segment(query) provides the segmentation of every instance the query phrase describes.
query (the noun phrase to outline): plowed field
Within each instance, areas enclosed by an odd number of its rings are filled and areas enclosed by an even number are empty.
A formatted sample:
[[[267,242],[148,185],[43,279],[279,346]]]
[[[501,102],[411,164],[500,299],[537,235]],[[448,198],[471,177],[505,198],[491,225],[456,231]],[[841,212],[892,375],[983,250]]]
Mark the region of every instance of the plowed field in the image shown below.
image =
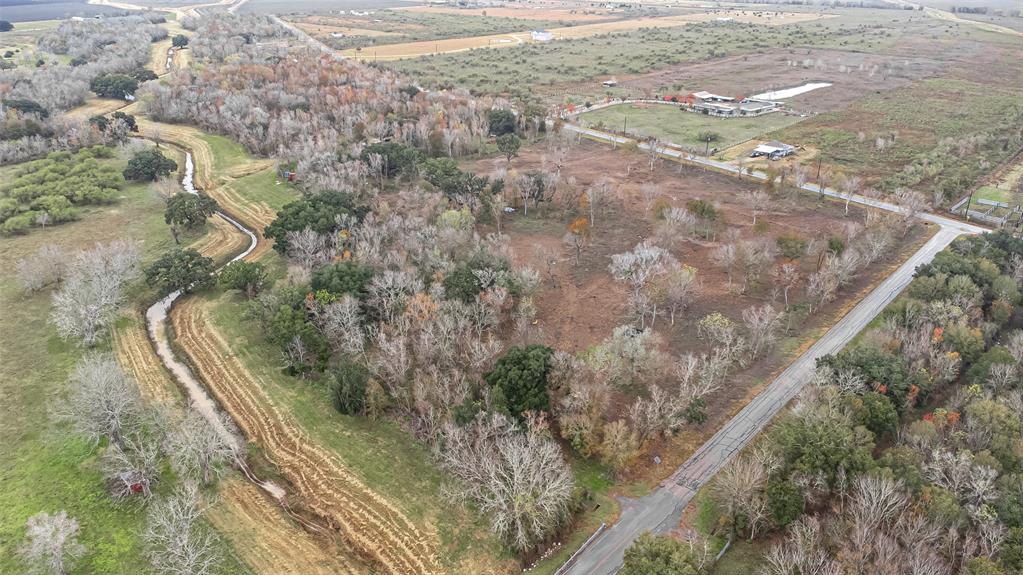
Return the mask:
[[[440,573],[436,551],[439,542],[410,522],[398,508],[371,490],[349,471],[339,459],[311,441],[290,416],[278,408],[263,389],[264,383],[250,374],[244,365],[235,357],[209,320],[200,300],[188,297],[172,309],[171,320],[180,346],[185,350],[200,375],[221,404],[230,414],[249,439],[259,444],[299,495],[303,506],[337,529],[353,549],[372,560],[383,572],[399,574]]]

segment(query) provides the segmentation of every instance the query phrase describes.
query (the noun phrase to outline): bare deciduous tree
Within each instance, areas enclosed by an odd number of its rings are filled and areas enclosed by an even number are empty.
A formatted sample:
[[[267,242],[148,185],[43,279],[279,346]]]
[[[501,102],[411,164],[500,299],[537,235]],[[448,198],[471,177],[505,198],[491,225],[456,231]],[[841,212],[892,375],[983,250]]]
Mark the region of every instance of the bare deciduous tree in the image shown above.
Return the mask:
[[[762,306],[751,306],[743,311],[742,316],[749,333],[749,350],[752,358],[758,358],[772,347],[776,340],[781,314],[775,310],[769,303]]]
[[[653,244],[648,239],[639,244],[631,251],[611,256],[612,261],[609,268],[615,279],[629,283],[634,293],[638,294],[653,278],[666,273],[669,269],[677,264],[675,258],[666,250]]]
[[[146,530],[143,535],[151,562],[157,572],[172,575],[208,575],[216,572],[222,561],[215,534],[201,519],[202,511],[199,506],[201,501],[199,492],[195,484],[186,482],[171,495],[153,504],[150,508]]]
[[[524,432],[496,413],[488,418],[481,417],[467,426],[447,425],[444,430],[445,448],[440,451],[441,460],[463,485],[462,495],[479,505],[482,511],[490,514],[493,531],[507,540],[519,552],[532,549],[562,525],[566,518],[573,485],[571,475],[558,446],[550,437],[542,421],[529,421]]]
[[[189,410],[187,414],[173,427],[167,435],[165,448],[178,475],[201,485],[210,485],[222,476],[230,462],[236,457],[235,448],[202,416],[194,410]],[[229,425],[230,421],[225,421],[225,426]]]
[[[68,254],[61,248],[53,244],[47,244],[40,247],[36,253],[18,261],[16,273],[19,284],[27,291],[32,292],[38,291],[51,285],[58,284],[64,277],[66,273]]]
[[[690,266],[680,266],[671,270],[657,281],[656,286],[658,297],[668,310],[671,325],[675,324],[676,316],[688,308],[695,298],[697,287],[697,276],[696,269]]]
[[[112,496],[116,499],[126,499],[137,495],[147,499],[152,495],[152,487],[159,482],[162,453],[158,438],[154,438],[141,433],[132,433],[124,437],[121,443],[111,443],[103,454],[102,463],[103,472]]]
[[[695,217],[684,208],[672,207],[663,211],[661,215],[661,221],[658,225],[655,231],[655,236],[658,242],[670,248],[673,247],[680,237],[687,238],[691,236],[696,229],[697,221]]]
[[[57,417],[71,421],[74,430],[95,444],[105,437],[109,437],[112,443],[123,447],[123,439],[125,435],[134,431],[141,422],[142,412],[141,398],[136,383],[122,371],[112,355],[104,353],[95,353],[84,356],[76,365],[71,377],[71,388],[66,400],[57,405]]]
[[[317,266],[329,260],[331,256],[331,242],[328,236],[314,231],[309,228],[299,231],[287,231],[288,256],[308,272]]]
[[[26,539],[19,551],[32,572],[64,575],[72,569],[77,559],[84,555],[85,549],[77,540],[79,524],[63,510],[52,515],[45,512],[40,512],[30,517],[26,523]]]
[[[386,321],[392,322],[396,316],[403,311],[408,298],[424,289],[423,281],[412,271],[402,270],[388,270],[374,276],[368,288],[368,300]]]
[[[762,190],[754,190],[742,193],[742,198],[748,205],[750,207],[752,219],[752,224],[756,225],[758,213],[766,209],[770,201],[770,196]]]
[[[317,325],[335,351],[344,353],[354,356],[361,354],[365,347],[365,333],[359,301],[351,295],[347,294],[340,299],[327,305],[317,312],[315,319]]]
[[[606,178],[602,178],[584,190],[584,196],[586,200],[591,228],[595,225],[595,220],[597,213],[602,214],[606,210],[612,199],[612,182]]]
[[[77,253],[71,263],[64,282],[60,289],[53,294],[53,307],[51,319],[64,339],[80,338],[85,345],[91,347],[98,341],[104,328],[112,321],[124,297],[124,285],[137,274],[140,257],[138,245],[129,242],[115,241],[108,244],[97,244],[95,248]]]

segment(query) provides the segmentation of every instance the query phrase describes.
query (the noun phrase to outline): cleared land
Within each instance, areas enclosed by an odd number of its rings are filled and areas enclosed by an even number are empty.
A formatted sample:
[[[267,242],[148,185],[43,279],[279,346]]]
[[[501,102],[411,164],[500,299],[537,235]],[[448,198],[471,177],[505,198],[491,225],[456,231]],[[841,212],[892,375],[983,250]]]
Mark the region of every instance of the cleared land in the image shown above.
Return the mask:
[[[748,118],[720,118],[682,110],[677,105],[632,103],[611,106],[590,112],[580,113],[577,122],[585,127],[590,127],[646,137],[652,137],[681,146],[703,151],[706,145],[698,139],[698,134],[709,131],[720,135],[720,141],[711,143],[710,147],[721,149],[733,146],[767,133],[799,122],[803,118],[779,112]]]
[[[810,82],[827,82],[833,85],[785,99],[788,108],[803,113],[818,113],[843,108],[871,93],[881,92],[904,86],[941,69],[941,61],[934,57],[912,57],[847,50],[806,48],[794,53],[791,49],[776,48],[754,53],[729,56],[708,61],[677,64],[640,74],[616,75],[617,86],[607,89],[595,81],[563,83],[548,92],[571,95],[570,99],[577,107],[587,101],[598,103],[609,97],[628,99],[653,96],[682,95],[702,90],[725,95],[748,95],[773,89],[797,86]]]
[[[799,23],[825,18],[825,15],[808,13],[738,12],[718,12],[612,21],[549,29],[555,39],[583,38],[608,33],[640,29],[669,28],[694,23],[710,22],[723,17],[731,18],[737,22],[754,23],[760,25],[778,25]],[[490,35],[374,46],[365,52],[354,49],[342,51],[342,55],[349,57],[361,56],[370,60],[393,60],[427,55],[460,52],[476,48],[505,47],[534,42],[529,31],[515,33]]]

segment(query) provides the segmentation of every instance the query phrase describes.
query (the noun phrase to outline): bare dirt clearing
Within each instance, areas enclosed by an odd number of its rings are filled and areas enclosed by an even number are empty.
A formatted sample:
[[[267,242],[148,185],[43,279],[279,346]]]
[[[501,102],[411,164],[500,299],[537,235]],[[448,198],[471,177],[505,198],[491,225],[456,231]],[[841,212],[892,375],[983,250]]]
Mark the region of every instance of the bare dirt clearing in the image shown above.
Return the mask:
[[[821,14],[769,12],[734,12],[702,13],[660,17],[646,17],[548,29],[555,39],[578,38],[641,28],[659,28],[681,26],[689,23],[710,22],[720,18],[731,18],[735,21],[767,25],[780,25],[811,21],[829,17]],[[533,42],[530,32],[524,31],[519,33],[501,34],[373,46],[364,50],[350,49],[339,52],[344,56],[351,57],[361,56],[373,60],[389,60],[463,51],[475,48],[504,47]]]
[[[233,354],[210,322],[202,301],[190,297],[172,309],[171,317],[178,343],[186,352],[201,376],[220,403],[238,424],[248,438],[260,445],[301,498],[302,506],[330,522],[357,552],[370,558],[384,571],[390,573],[438,573],[435,536],[422,531],[408,520],[398,508],[375,493],[354,476],[336,457],[311,441],[289,416],[280,410],[263,390],[264,383],[255,378]]]

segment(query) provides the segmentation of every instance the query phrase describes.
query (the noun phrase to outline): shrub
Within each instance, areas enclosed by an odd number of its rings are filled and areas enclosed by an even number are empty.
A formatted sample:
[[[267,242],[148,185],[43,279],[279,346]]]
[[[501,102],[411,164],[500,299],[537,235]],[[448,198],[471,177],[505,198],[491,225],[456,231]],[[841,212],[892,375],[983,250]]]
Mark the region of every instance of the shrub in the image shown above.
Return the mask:
[[[124,179],[139,181],[154,181],[178,169],[175,161],[163,155],[158,148],[150,148],[138,152],[132,157],[123,173]]]
[[[781,254],[787,259],[794,260],[801,258],[806,254],[808,243],[806,239],[794,234],[783,234],[775,240]]]
[[[341,413],[349,415],[359,415],[365,410],[366,392],[369,379],[369,371],[361,365],[353,362],[343,361],[333,371],[331,375],[331,397],[334,408]]]
[[[167,294],[177,290],[182,290],[186,292],[201,290],[211,285],[213,279],[211,275],[214,270],[212,259],[206,257],[191,249],[173,251],[164,255],[144,270],[145,279],[147,284],[158,289],[163,294]]]
[[[313,273],[311,284],[314,291],[324,290],[335,296],[339,296],[343,294],[349,294],[359,299],[363,299],[366,294],[366,289],[375,272],[373,267],[352,261],[345,261],[324,266]]]
[[[261,290],[267,279],[267,275],[263,264],[257,262],[235,261],[226,266],[220,274],[218,280],[222,288],[242,291],[249,298],[255,297]]]
[[[800,517],[804,511],[805,501],[801,489],[789,481],[779,480],[773,480],[768,483],[765,493],[773,524],[778,528],[783,528]]]
[[[549,410],[548,377],[553,349],[542,345],[535,344],[523,347],[511,347],[497,362],[493,370],[484,375],[484,380],[493,388],[493,398],[495,404],[517,418],[522,419],[523,413],[528,411],[537,412]]]

